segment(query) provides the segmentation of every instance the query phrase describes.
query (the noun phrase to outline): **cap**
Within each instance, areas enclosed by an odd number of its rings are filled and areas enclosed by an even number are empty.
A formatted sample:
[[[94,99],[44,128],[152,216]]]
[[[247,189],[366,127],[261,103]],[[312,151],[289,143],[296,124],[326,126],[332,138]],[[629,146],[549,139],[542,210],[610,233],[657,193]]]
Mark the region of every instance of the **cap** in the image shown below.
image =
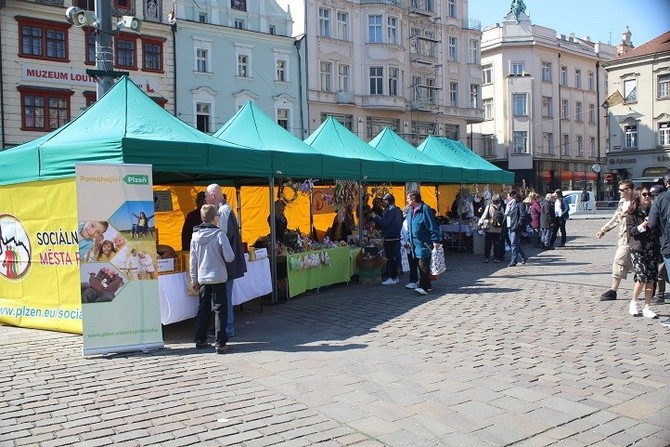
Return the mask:
[[[649,190],[650,193],[652,197],[655,197],[662,193],[666,191],[666,189],[664,186],[660,185],[653,185]]]

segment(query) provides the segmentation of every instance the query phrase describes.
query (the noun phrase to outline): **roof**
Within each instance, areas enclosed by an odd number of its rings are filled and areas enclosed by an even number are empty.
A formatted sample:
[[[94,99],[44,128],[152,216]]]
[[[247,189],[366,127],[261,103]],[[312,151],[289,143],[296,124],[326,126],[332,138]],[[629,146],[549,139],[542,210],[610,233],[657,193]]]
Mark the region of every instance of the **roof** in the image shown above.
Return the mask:
[[[610,61],[605,65],[613,65],[623,61],[627,61],[659,53],[670,52],[670,31],[668,31],[647,42],[620,55]]]

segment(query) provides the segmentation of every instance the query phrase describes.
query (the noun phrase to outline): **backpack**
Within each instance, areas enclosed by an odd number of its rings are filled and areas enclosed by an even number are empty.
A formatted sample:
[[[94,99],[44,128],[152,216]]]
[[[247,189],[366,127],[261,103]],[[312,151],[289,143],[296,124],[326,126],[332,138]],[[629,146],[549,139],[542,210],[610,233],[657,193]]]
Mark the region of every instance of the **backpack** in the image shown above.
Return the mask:
[[[530,210],[526,210],[526,211],[523,216],[522,220],[520,224],[521,228],[525,230],[525,228],[531,225],[532,221],[532,217],[530,213]]]
[[[491,225],[495,227],[502,227],[504,219],[504,216],[501,205],[497,207],[493,208],[494,209],[494,213],[491,219]]]

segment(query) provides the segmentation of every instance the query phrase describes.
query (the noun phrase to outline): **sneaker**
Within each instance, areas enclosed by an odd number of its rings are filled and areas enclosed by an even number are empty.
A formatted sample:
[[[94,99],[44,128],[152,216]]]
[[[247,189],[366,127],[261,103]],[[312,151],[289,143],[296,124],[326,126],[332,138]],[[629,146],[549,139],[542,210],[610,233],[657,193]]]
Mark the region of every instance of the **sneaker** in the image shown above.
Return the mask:
[[[383,285],[393,285],[397,284],[398,280],[396,279],[390,278],[388,278],[380,283]]]
[[[196,349],[200,350],[210,348],[212,345],[209,343],[206,342],[202,343],[196,343],[195,345]]]
[[[229,350],[229,349],[228,345],[224,345],[220,346],[217,346],[216,349],[216,353],[219,354],[224,354],[228,352]]]
[[[490,262],[489,261],[489,259],[485,259],[481,262],[486,263]]]
[[[643,309],[642,313],[643,317],[652,319],[657,318],[657,315],[647,306],[646,305]]]
[[[501,263],[501,260],[499,259],[495,259],[494,262],[497,263]]]
[[[512,263],[508,264],[508,267],[513,267],[517,265],[516,263]]]
[[[521,262],[521,264],[525,265],[527,260],[528,259],[523,259]]]
[[[670,327],[670,318],[667,319],[662,321],[661,320],[660,324],[665,327]]]
[[[404,286],[408,289],[417,289],[418,285],[415,283],[411,282],[405,285],[407,286]]]
[[[616,300],[617,298],[617,292],[614,290],[611,289],[601,295],[600,299],[601,301],[610,300]]]
[[[419,287],[417,287],[413,290],[416,292],[422,295],[427,295],[428,292],[423,289]]]
[[[656,296],[651,298],[651,303],[656,305],[665,304],[665,299],[661,296]]]
[[[638,316],[639,314],[639,309],[636,301],[632,301],[632,299],[629,305],[629,314],[633,316]]]

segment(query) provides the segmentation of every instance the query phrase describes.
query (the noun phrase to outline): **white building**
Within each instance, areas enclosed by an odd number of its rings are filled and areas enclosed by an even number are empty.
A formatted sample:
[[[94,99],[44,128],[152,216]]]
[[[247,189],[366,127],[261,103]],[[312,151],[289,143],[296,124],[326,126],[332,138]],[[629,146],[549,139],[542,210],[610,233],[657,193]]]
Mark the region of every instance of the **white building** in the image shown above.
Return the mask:
[[[361,0],[313,1],[306,2],[306,34],[308,118],[307,134],[312,133],[330,114],[366,142],[374,137],[385,127],[389,127],[415,145],[429,135],[447,136],[467,143],[466,125],[482,120],[480,97],[481,76],[479,23],[468,18],[467,0]]]
[[[621,53],[614,59],[604,64],[608,74],[608,88],[609,98],[606,104],[609,127],[609,146],[607,156],[607,178],[613,187],[619,179],[630,178],[637,185],[644,182],[653,184],[670,166],[670,30],[645,44]],[[621,47],[630,48],[630,32],[625,32]]]
[[[65,16],[66,9],[73,5],[88,11],[94,11],[94,0],[7,0],[0,2],[0,45],[2,68],[0,72],[0,148],[11,147],[39,137],[77,117],[86,107],[96,100],[96,80],[86,71],[95,69],[101,54],[96,49],[95,28],[90,26],[76,27],[67,22]],[[112,0],[112,48],[102,49],[108,54],[113,53],[113,71],[128,73],[130,78],[151,97],[170,111],[174,110],[174,85],[171,31],[166,19],[172,4],[171,0]],[[139,33],[115,26],[122,16],[133,16],[143,20]]]
[[[303,138],[302,110],[305,101],[301,91],[301,68],[296,41],[292,36],[292,17],[273,0],[214,0],[199,2],[177,2],[175,29],[175,48],[177,97],[176,116],[204,132],[209,133],[215,132],[241,108],[247,100],[252,100],[266,113],[298,137]]]
[[[596,191],[599,177],[597,164],[604,161],[607,134],[605,121],[600,106],[607,97],[605,73],[602,64],[616,55],[614,46],[592,41],[587,37],[582,39],[573,36],[557,35],[555,30],[532,24],[529,16],[521,11],[518,21],[510,11],[502,23],[487,27],[483,30],[481,43],[483,76],[482,97],[485,118],[482,123],[471,126],[473,150],[500,167],[515,172],[516,181],[541,192],[560,187],[567,190],[587,188]]]

